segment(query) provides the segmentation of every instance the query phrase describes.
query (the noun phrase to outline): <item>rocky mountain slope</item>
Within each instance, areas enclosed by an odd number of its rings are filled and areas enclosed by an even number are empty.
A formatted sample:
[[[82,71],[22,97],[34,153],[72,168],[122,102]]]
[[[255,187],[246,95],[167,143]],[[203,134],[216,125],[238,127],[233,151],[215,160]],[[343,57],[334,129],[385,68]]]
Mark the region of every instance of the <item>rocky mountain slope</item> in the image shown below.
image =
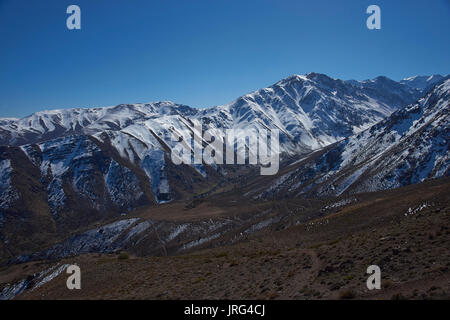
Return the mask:
[[[0,213],[0,256],[14,257],[22,253],[38,251],[44,246],[65,238],[68,232],[84,231],[95,223],[117,217],[139,207],[190,198],[250,181],[252,169],[245,166],[174,165],[169,155],[176,144],[172,133],[191,132],[195,123],[202,123],[203,130],[212,129],[218,132],[227,129],[280,129],[280,150],[285,160],[319,150],[359,149],[362,139],[373,141],[364,130],[406,105],[411,104],[423,95],[424,91],[421,87],[396,82],[384,77],[363,81],[343,81],[321,74],[311,73],[303,76],[296,75],[280,81],[269,87],[244,96],[227,105],[206,109],[197,109],[168,102],[122,105],[104,108],[55,110],[39,112],[22,119],[0,119]],[[310,180],[325,172],[334,177],[334,170],[348,165],[333,159],[341,151],[331,151],[314,165],[319,168],[308,171],[306,177]],[[297,194],[305,191],[305,174],[298,172],[288,178],[283,185],[290,185],[286,194]],[[318,194],[338,193],[347,191],[345,184],[357,185],[347,182],[360,176],[356,175],[346,182],[333,182],[330,186],[334,191],[312,187],[321,183],[317,180],[309,187]],[[415,176],[411,180],[393,181],[388,187],[421,181],[425,177]],[[432,169],[436,176],[447,174],[448,161],[440,159],[442,169]],[[362,154],[357,160],[349,157],[346,161],[360,167],[367,162]],[[385,139],[396,139],[405,135],[398,130],[396,134],[385,133]],[[399,111],[399,118],[404,113],[416,115],[415,111]],[[260,194],[271,194],[272,190],[262,190]],[[419,133],[415,141],[421,143]],[[425,169],[426,176],[433,175]],[[435,153],[441,156],[441,148]],[[424,151],[427,144],[422,140]],[[434,131],[429,133],[434,140]]]
[[[305,194],[320,196],[367,192],[386,189],[390,189],[423,181],[430,178],[436,178],[450,175],[450,151],[449,147],[450,133],[450,80],[446,80],[417,102],[395,112],[390,116],[368,129],[321,150],[292,164],[274,180],[258,181],[248,187],[248,195],[257,198],[284,196],[298,196]]]

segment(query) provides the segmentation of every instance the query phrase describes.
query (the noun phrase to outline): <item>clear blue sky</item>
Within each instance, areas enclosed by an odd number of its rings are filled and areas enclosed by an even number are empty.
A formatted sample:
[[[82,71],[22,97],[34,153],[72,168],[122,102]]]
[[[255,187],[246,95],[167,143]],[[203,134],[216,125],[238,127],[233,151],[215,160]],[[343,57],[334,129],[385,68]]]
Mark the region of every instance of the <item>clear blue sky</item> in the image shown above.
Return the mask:
[[[304,74],[312,71],[324,73],[336,78],[361,80],[383,75],[398,80],[407,76],[419,74],[450,73],[450,0],[417,1],[413,0],[353,0],[328,1],[272,0],[141,0],[58,0],[50,1],[0,0],[0,117],[21,117],[40,110],[58,108],[103,106],[127,103],[168,100],[196,107],[205,107],[227,103],[241,95],[269,85],[292,74]],[[71,4],[80,5],[82,13],[82,31],[69,31],[66,27],[66,7]],[[382,29],[377,32],[366,29],[366,7],[374,3],[381,7]]]

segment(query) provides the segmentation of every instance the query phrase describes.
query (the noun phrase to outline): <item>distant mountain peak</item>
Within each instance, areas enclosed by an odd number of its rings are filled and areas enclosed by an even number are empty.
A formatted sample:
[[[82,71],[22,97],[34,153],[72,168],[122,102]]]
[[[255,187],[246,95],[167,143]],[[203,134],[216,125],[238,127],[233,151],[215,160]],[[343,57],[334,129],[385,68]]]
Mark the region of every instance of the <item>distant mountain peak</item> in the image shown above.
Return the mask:
[[[316,80],[320,81],[321,80],[337,80],[325,74],[315,72],[311,72],[307,74],[306,77],[307,78],[311,80]]]
[[[303,81],[308,80],[306,76],[307,75],[303,75],[293,74],[275,83],[274,85],[286,85],[295,82],[299,82]],[[268,88],[263,88],[266,89]]]
[[[380,75],[382,76],[378,76],[373,79],[375,81],[381,81],[385,82],[387,81],[392,82],[396,82],[390,78],[386,76]]]
[[[418,75],[406,78],[401,80],[400,83],[409,86],[409,87],[423,91],[427,91],[429,90],[437,84],[445,80],[446,79],[450,78],[450,75],[443,76],[439,74],[435,74],[433,75]]]

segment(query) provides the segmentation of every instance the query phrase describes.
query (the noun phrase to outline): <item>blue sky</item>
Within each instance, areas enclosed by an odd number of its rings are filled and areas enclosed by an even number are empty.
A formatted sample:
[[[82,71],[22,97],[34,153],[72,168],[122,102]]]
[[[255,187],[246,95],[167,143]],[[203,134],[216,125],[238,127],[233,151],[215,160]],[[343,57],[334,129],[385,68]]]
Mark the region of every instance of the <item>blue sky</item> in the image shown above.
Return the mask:
[[[246,93],[272,84],[292,74],[302,74],[314,71],[324,73],[336,78],[361,80],[385,75],[396,80],[418,74],[450,73],[450,0],[417,1],[413,0],[382,1],[378,0],[305,1],[295,0],[141,0],[60,0],[48,1],[0,0],[0,117],[22,117],[37,111],[56,108],[105,106],[115,104],[168,100],[196,107],[205,107],[227,103]],[[71,4],[80,5],[82,15],[82,30],[71,31],[66,28],[66,8]],[[382,29],[373,31],[366,29],[366,8],[371,4],[380,5]]]

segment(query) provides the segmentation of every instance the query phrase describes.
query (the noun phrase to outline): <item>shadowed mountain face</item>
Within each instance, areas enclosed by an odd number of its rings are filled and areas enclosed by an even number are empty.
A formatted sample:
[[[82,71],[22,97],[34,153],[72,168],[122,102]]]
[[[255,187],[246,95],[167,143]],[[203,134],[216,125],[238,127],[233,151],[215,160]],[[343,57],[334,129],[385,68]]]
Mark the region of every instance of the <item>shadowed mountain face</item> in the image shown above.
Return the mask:
[[[245,187],[246,196],[257,198],[296,196],[303,194],[328,195],[393,188],[448,174],[448,80],[418,101],[429,88],[411,81],[401,83],[382,77],[360,82],[336,80],[322,74],[313,73],[303,76],[292,76],[269,87],[244,96],[227,105],[201,110],[167,102],[125,105],[106,108],[58,110],[39,112],[22,119],[0,119],[0,180],[0,254],[11,257],[26,252],[33,252],[53,241],[64,238],[66,234],[121,215],[133,209],[225,191],[234,186]],[[306,159],[287,167],[276,177],[261,178],[248,166],[173,165],[169,155],[176,144],[171,133],[192,130],[195,121],[201,123],[204,130],[247,129],[280,129],[280,150],[284,160],[301,156]]]

